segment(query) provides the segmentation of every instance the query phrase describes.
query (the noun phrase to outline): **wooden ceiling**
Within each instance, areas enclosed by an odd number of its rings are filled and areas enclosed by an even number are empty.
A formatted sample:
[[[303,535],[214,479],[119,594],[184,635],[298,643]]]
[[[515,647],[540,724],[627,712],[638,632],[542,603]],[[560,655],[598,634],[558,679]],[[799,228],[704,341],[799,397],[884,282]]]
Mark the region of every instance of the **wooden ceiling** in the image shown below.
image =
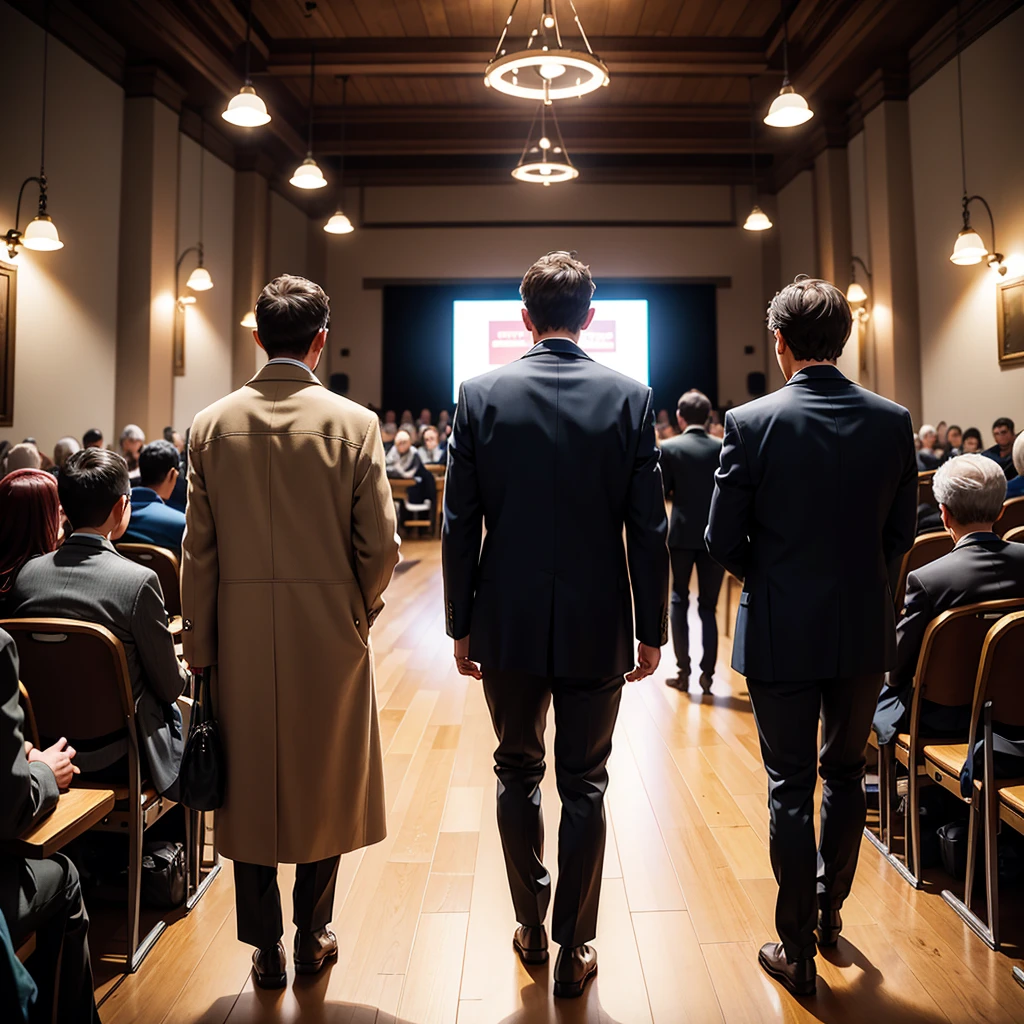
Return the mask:
[[[511,0],[253,0],[252,78],[274,117],[268,128],[250,132],[223,123],[218,114],[239,87],[245,63],[245,0],[50,0],[50,23],[55,34],[131,89],[141,72],[160,69],[184,90],[183,129],[197,133],[200,114],[208,125],[207,136],[238,166],[262,165],[284,180],[306,148],[310,55],[316,56],[313,121],[314,154],[330,167],[344,150],[348,182],[504,181],[523,146],[535,107],[485,88],[482,75],[510,11]],[[769,129],[760,120],[782,81],[783,21],[780,0],[574,0],[591,45],[610,68],[611,84],[591,96],[555,104],[567,147],[588,181],[750,181],[752,152],[762,188],[771,192],[808,164],[825,145],[843,145],[873,103],[906,93],[1023,0],[888,0],[784,0],[788,14],[790,76],[817,114],[807,125],[791,130]],[[511,31],[521,39],[542,15],[542,0],[519,0]],[[9,0],[13,5],[41,22],[44,0]],[[556,0],[562,28],[571,22],[570,0]],[[578,49],[576,29],[565,33]]]

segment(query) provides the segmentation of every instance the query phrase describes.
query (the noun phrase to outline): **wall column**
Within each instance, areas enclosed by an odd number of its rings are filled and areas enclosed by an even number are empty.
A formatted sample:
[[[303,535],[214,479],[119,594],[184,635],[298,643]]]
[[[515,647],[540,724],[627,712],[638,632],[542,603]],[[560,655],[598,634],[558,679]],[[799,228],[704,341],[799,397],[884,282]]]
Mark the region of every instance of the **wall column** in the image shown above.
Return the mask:
[[[240,327],[240,321],[246,312],[253,310],[257,298],[267,282],[267,257],[269,226],[269,182],[265,175],[255,170],[236,170],[235,181],[233,303],[232,388],[241,387],[254,375],[262,364],[261,353],[253,338],[251,329]]]
[[[127,422],[141,425],[148,439],[159,438],[173,415],[173,373],[172,358],[177,222],[180,87],[159,70],[139,70],[128,75],[124,107],[120,238],[118,262],[118,307],[115,426],[118,433]]]

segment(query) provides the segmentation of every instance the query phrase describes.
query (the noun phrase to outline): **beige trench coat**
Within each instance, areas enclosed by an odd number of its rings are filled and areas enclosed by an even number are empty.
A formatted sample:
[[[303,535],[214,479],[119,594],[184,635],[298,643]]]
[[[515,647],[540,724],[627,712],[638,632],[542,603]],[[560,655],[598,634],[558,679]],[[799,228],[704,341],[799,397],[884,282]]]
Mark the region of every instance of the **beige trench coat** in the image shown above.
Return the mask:
[[[217,820],[218,846],[228,858],[264,865],[313,862],[381,841],[386,835],[384,788],[369,628],[383,607],[382,595],[400,558],[395,516],[376,416],[326,389],[304,367],[268,363],[249,383],[196,415],[189,440],[189,483],[182,567],[183,650],[191,666],[213,666],[213,696],[226,753],[226,798]]]

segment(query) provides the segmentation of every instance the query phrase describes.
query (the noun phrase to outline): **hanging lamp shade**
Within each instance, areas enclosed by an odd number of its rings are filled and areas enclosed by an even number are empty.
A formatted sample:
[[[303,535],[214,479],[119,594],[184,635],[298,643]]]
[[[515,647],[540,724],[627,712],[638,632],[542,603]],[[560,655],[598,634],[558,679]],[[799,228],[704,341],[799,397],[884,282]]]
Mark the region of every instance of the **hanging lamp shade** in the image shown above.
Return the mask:
[[[208,270],[202,266],[197,266],[192,272],[186,283],[187,287],[194,291],[205,291],[213,288],[213,282]]]
[[[324,226],[323,230],[328,233],[335,234],[347,234],[353,232],[354,228],[349,218],[342,212],[338,209],[330,218]]]
[[[51,251],[58,250],[64,247],[64,243],[60,239],[55,225],[49,216],[41,213],[34,218],[27,226],[20,240],[21,244],[26,248],[38,251]]]
[[[757,204],[755,205],[744,223],[743,228],[749,231],[762,231],[767,230],[773,227],[773,223]]]
[[[304,189],[318,189],[324,187],[328,184],[320,168],[311,155],[307,155],[306,159],[297,167],[289,183],[296,187]]]
[[[953,263],[957,265],[975,265],[981,262],[988,254],[988,250],[980,236],[973,228],[966,227],[959,232],[949,259]]]
[[[528,136],[518,163],[511,173],[516,180],[548,186],[578,178],[579,172],[569,157],[553,109],[549,114],[545,104],[541,102],[532,122]]]
[[[271,119],[264,102],[256,93],[254,88],[248,81],[241,89],[238,94],[231,99],[221,116],[225,121],[241,127],[257,127],[267,124]]]
[[[808,105],[807,101],[786,82],[772,103],[763,121],[770,126],[783,128],[792,127],[805,123],[814,116]]]
[[[245,314],[240,322],[241,327],[252,329],[256,330],[258,326],[254,311],[250,310]]]
[[[867,294],[859,282],[853,280],[849,286],[846,295],[847,301],[852,305],[860,304],[866,302],[868,297]]]

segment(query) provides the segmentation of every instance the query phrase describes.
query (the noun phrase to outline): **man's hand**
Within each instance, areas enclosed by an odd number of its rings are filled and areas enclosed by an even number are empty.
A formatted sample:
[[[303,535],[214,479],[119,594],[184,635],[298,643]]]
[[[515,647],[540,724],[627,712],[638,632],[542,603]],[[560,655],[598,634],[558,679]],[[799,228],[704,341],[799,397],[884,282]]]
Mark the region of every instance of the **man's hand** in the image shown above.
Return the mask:
[[[75,749],[68,744],[66,738],[62,737],[54,744],[44,750],[33,748],[27,752],[29,762],[38,761],[45,763],[52,771],[60,790],[67,790],[75,774],[80,774],[80,769],[71,762],[76,755]]]
[[[652,675],[657,669],[660,663],[660,648],[638,643],[637,667],[625,676],[626,681],[634,682]]]
[[[482,673],[479,665],[469,659],[469,645],[470,639],[468,635],[454,642],[454,655],[459,673],[465,675],[470,676],[478,680],[482,680]]]

